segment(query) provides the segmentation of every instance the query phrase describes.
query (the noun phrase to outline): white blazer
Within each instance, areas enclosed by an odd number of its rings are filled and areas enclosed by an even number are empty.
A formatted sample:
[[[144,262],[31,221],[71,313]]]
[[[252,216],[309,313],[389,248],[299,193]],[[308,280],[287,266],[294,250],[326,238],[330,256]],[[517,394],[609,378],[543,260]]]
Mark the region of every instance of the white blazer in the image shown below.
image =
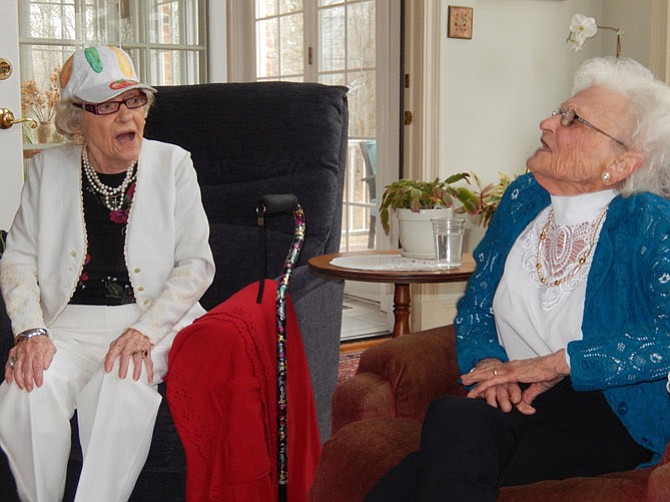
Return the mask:
[[[208,242],[209,225],[203,208],[195,171],[189,153],[175,145],[144,139],[138,161],[136,188],[127,226],[124,254],[131,284],[142,315],[132,327],[149,337],[154,344],[175,329],[180,329],[205,312],[197,302],[212,281],[214,274],[214,262]],[[6,249],[0,261],[0,285],[14,334],[33,328],[48,327],[67,305],[74,292],[82,270],[87,248],[87,240],[83,209],[81,169],[81,146],[70,144],[44,151],[33,158],[29,165],[21,196],[21,203],[7,238]]]

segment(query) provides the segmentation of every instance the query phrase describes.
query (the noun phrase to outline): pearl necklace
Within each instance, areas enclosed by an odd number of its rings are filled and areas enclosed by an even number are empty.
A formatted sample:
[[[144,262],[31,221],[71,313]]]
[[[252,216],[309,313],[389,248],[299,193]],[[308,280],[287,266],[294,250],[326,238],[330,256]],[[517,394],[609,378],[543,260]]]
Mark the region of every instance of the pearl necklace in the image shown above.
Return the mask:
[[[564,282],[574,277],[587,260],[594,248],[595,242],[600,225],[607,212],[606,206],[592,225],[589,241],[585,249],[578,258],[576,266],[572,270],[562,277],[550,280],[542,274],[542,249],[547,237],[547,231],[553,221],[554,215],[553,209],[551,209],[548,218],[539,235],[536,262],[536,269],[539,281],[546,287],[555,287],[560,285]]]
[[[86,143],[82,147],[82,162],[85,174],[89,184],[95,191],[103,196],[105,206],[111,211],[116,211],[122,209],[125,198],[127,188],[136,178],[136,172],[135,168],[138,160],[134,160],[127,169],[125,177],[122,183],[116,187],[111,187],[101,182],[96,171],[91,166],[89,162]]]

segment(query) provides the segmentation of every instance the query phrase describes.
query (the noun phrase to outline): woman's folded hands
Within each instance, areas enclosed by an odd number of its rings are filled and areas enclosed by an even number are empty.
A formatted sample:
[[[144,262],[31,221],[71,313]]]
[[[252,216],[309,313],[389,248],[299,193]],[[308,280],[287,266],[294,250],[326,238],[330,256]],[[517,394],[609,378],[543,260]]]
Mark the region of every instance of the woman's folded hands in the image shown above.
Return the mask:
[[[548,355],[527,359],[504,362],[497,359],[484,359],[478,362],[471,371],[461,376],[462,383],[467,386],[473,386],[467,397],[485,399],[489,405],[499,408],[505,412],[510,412],[514,406],[523,414],[534,414],[536,410],[532,405],[535,398],[555,385],[571,373],[567,363],[564,349]]]

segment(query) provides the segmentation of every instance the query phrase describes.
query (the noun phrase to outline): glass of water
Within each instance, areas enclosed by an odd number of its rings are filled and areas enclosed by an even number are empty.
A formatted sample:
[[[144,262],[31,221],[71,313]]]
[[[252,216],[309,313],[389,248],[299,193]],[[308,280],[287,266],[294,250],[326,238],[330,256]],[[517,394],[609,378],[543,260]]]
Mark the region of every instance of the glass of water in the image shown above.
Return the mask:
[[[439,268],[452,269],[460,267],[462,262],[462,252],[465,222],[464,218],[444,217],[431,218],[435,244],[436,263]]]

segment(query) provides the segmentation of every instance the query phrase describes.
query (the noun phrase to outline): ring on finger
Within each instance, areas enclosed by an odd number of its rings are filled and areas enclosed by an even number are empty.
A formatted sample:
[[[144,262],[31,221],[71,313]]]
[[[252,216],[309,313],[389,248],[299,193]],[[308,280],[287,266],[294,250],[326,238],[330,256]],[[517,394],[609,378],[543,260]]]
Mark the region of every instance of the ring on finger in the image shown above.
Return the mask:
[[[146,349],[140,349],[142,350],[134,351],[132,354],[133,356],[138,354],[143,358],[147,357],[148,353],[148,350]]]
[[[15,365],[17,361],[18,361],[16,357],[12,356],[10,356],[8,362],[8,364],[10,368],[14,368]]]
[[[492,371],[493,371],[493,375],[496,376],[498,376],[498,372],[497,368],[494,367]]]

